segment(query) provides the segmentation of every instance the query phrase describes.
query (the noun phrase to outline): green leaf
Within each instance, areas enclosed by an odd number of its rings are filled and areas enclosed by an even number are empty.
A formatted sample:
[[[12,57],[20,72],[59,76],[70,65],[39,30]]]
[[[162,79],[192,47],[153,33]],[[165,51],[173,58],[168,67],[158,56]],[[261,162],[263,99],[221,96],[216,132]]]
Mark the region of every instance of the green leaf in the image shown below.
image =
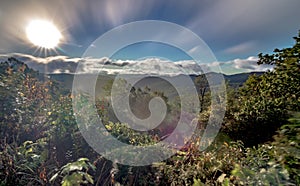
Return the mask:
[[[58,177],[59,173],[55,173],[50,179],[49,182],[51,183]]]
[[[222,182],[222,186],[230,186],[230,182],[229,178],[225,178],[223,184]]]
[[[72,171],[79,170],[79,171],[83,169],[83,167],[80,163],[79,161],[79,165],[76,161],[75,163],[68,163],[67,165],[63,167],[62,174],[67,174]]]
[[[73,173],[73,174],[65,176],[62,181],[62,183],[61,181],[62,186],[81,186],[79,185],[83,182],[82,178],[83,180],[83,175],[79,173]]]
[[[89,161],[89,159],[87,158],[80,158],[76,161]]]
[[[92,176],[86,173],[84,175],[85,178],[89,183],[94,184],[94,181]]]
[[[193,182],[194,180],[194,182],[192,186],[203,186],[206,184],[204,184],[199,180],[201,179],[196,179],[194,178]]]

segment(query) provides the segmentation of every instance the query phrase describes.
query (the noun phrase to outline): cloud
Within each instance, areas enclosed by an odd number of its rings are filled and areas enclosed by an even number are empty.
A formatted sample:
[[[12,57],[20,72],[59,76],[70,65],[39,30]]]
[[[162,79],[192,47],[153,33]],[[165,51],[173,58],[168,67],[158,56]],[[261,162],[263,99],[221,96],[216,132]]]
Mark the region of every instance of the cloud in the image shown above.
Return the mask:
[[[256,0],[245,1],[233,0],[228,0],[224,1],[220,0],[212,3],[203,10],[198,12],[198,15],[193,16],[186,25],[189,28],[194,31],[204,39],[216,54],[218,59],[226,60],[236,58],[245,58],[251,55],[255,55],[261,52],[271,52],[274,47],[283,47],[287,45],[291,42],[290,38],[295,35],[299,27],[299,21],[300,13],[299,8],[300,4],[300,0],[289,0],[288,2],[280,0],[266,0],[262,1]],[[258,42],[256,43],[250,43],[254,41]],[[250,50],[246,51],[248,47]]]
[[[165,59],[155,58],[146,58],[138,60],[112,60],[106,57],[102,58],[72,58],[65,56],[53,56],[44,58],[32,56],[32,55],[17,53],[0,55],[0,61],[6,61],[10,57],[14,57],[25,63],[30,67],[43,73],[99,73],[99,72],[107,74],[138,74],[161,75],[195,74],[200,74],[204,72],[221,72],[227,74],[258,71],[265,71],[273,68],[269,65],[257,65],[258,58],[253,56],[243,59],[235,59],[230,61],[222,62],[217,61],[209,64],[198,64],[192,60],[184,60],[172,62]]]
[[[199,28],[203,31],[207,31],[215,36],[223,37],[228,34],[242,37],[242,35],[246,34],[253,31],[258,31],[254,34],[261,34],[265,35],[272,34],[268,31],[276,32],[279,33],[283,29],[287,29],[291,28],[291,25],[295,25],[293,27],[299,26],[299,22],[297,19],[293,19],[300,15],[298,8],[300,4],[299,0],[290,0],[288,4],[284,1],[278,0],[266,0],[262,1],[256,0],[248,1],[230,0],[225,1],[215,1],[211,3],[203,10],[198,12],[198,15],[193,17],[188,25],[191,29]],[[286,28],[282,28],[282,25],[277,23],[280,23],[286,25]],[[286,19],[287,17],[291,18],[288,22]],[[275,30],[274,28],[278,28],[280,30]],[[203,2],[198,3],[202,4]]]
[[[273,67],[270,65],[259,65],[257,64],[258,58],[256,57],[251,56],[246,59],[237,59],[233,60],[234,67],[238,69],[244,69],[250,71],[265,71],[270,69]]]
[[[214,62],[210,64],[209,63],[209,67],[215,71],[219,71],[214,67],[220,67],[219,72],[221,72],[225,74],[231,74],[249,72],[260,72],[269,70],[273,69],[273,66],[272,65],[268,65],[262,64],[264,65],[259,65],[257,64],[258,58],[254,56],[251,56],[245,59],[236,59],[224,62]]]
[[[4,54],[0,55],[0,61],[4,61],[10,57],[14,57],[25,63],[30,67],[43,73],[77,73],[97,73],[100,71],[109,74],[155,74],[160,75],[193,74],[201,72],[201,68],[193,61],[188,60],[184,61],[172,62],[164,59],[154,58],[147,58],[139,60],[112,60],[106,57],[102,58],[72,58],[65,56],[53,56],[44,58],[32,56],[32,55],[17,53],[13,53],[11,54]]]
[[[6,58],[13,57],[23,62],[29,66],[31,68],[43,73],[60,73],[75,72],[77,65],[78,61],[79,62],[83,60],[80,58],[70,58],[66,56],[53,56],[44,58],[32,56],[32,55],[18,53],[15,53],[11,54],[4,54],[0,55],[0,61],[4,61],[8,59]]]
[[[231,54],[235,54],[246,53],[248,51],[254,50],[252,49],[256,47],[256,42],[252,41],[246,41],[248,42],[244,42],[237,45],[235,45],[224,50],[225,53]]]

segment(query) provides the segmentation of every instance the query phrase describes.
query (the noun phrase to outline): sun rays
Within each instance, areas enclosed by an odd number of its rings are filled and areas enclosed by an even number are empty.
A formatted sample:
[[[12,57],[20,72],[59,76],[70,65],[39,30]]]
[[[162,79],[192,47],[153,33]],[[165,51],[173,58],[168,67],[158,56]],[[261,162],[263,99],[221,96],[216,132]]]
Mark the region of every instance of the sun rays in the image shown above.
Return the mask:
[[[57,27],[51,22],[46,20],[33,20],[29,22],[30,23],[26,26],[25,30],[28,41],[32,43],[34,47],[37,47],[34,53],[38,52],[39,50],[39,54],[40,56],[42,52],[46,57],[48,53],[49,53],[53,52],[58,53],[56,49],[57,49],[59,45],[62,41],[63,37],[61,33]]]

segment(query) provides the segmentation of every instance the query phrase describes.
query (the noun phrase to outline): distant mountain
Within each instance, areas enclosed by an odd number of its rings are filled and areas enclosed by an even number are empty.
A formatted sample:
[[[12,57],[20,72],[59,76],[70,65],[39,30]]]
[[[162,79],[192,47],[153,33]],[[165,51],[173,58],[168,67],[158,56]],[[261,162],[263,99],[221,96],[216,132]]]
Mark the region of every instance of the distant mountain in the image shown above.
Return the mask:
[[[148,77],[144,78],[136,83],[134,86],[137,88],[145,88],[146,86],[152,90],[153,91],[162,91],[166,94],[164,95],[172,96],[176,94],[176,89],[167,81],[157,77],[153,76],[154,77]],[[252,72],[250,73],[245,73],[230,75],[224,75],[224,79],[228,82],[230,86],[235,87],[240,87],[247,80],[249,76],[254,74],[259,75],[261,75],[265,72]],[[67,89],[71,90],[73,85],[74,74],[66,74],[62,73],[60,74],[48,74],[47,76],[51,79],[56,81],[60,84]],[[100,95],[103,91],[103,87],[110,81],[114,80],[116,76],[114,75],[102,74],[98,76],[98,79],[96,85],[96,90]],[[82,74],[83,83],[90,83],[88,74]],[[190,75],[190,78],[193,80],[198,76],[196,75]],[[177,79],[180,80],[180,75],[176,76],[171,77],[175,78],[175,82]],[[127,78],[133,78],[137,75],[128,75]],[[214,75],[213,71],[210,73],[206,74],[206,76]],[[182,83],[182,87],[186,86],[184,85],[186,84]]]
[[[245,81],[246,83],[246,81],[250,75],[254,75],[254,74],[259,76],[265,73],[263,72],[252,72],[248,73],[243,73],[231,75],[224,75],[225,80],[226,80],[230,83],[228,84],[234,87],[238,87],[241,86]]]

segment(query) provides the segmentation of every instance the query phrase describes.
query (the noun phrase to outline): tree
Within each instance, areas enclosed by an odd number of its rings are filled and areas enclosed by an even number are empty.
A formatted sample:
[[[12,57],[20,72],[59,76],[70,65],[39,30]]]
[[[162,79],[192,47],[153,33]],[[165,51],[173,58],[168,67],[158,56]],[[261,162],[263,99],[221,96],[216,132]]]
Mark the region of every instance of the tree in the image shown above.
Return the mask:
[[[195,78],[195,84],[198,88],[199,95],[200,107],[200,111],[201,113],[204,109],[205,103],[205,96],[207,92],[209,89],[208,81],[207,80],[204,74],[200,75]]]
[[[273,54],[259,54],[259,59],[258,64],[266,64],[273,65],[273,69],[265,73],[261,76],[250,76],[239,92],[239,111],[235,116],[236,122],[231,127],[233,138],[243,140],[246,145],[255,145],[270,140],[280,126],[285,123],[291,112],[300,110],[300,54],[300,31],[299,36],[294,38],[296,42],[294,46],[290,48],[280,49],[275,49]]]
[[[261,52],[259,55],[259,59],[258,64],[266,64],[275,65],[274,69],[268,73],[271,79],[267,82],[270,82],[266,88],[269,88],[267,92],[270,97],[275,98],[279,98],[284,99],[284,105],[286,109],[296,111],[300,110],[300,80],[299,82],[300,76],[300,30],[298,36],[293,38],[296,42],[294,46],[290,48],[279,49],[275,49],[273,54],[270,55],[268,54],[263,55]]]

